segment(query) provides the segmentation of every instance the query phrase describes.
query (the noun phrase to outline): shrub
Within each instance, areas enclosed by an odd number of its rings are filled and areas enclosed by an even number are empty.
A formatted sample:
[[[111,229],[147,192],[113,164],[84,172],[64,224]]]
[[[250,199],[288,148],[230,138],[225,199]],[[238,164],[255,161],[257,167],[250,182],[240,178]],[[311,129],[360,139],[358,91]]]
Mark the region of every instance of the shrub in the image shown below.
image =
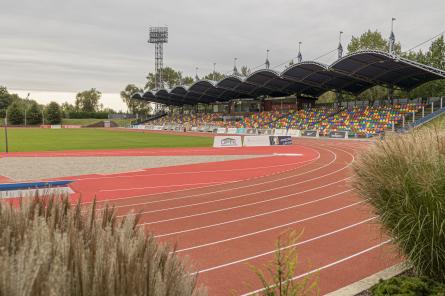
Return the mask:
[[[60,106],[55,102],[50,102],[47,107],[46,110],[46,121],[50,124],[59,124],[61,123],[62,115]]]
[[[108,119],[108,112],[91,112],[77,111],[75,112],[68,112],[66,115],[67,118],[76,119],[92,119],[90,118],[99,119]]]
[[[297,251],[295,246],[297,243],[299,235],[294,231],[281,235],[277,241],[276,248],[274,256],[274,260],[265,266],[266,273],[254,266],[251,267],[263,285],[263,290],[258,294],[268,296],[278,296],[317,295],[319,294],[318,283],[318,275],[312,275],[305,276],[300,279],[294,279],[298,264],[299,263]]]
[[[372,295],[376,296],[399,295],[409,295],[418,296],[426,295],[437,296],[445,296],[445,285],[427,278],[425,277],[415,277],[399,276],[384,281],[382,280],[371,288]]]
[[[428,276],[441,282],[445,282],[445,139],[443,135],[426,130],[420,132],[390,137],[383,141],[377,142],[367,153],[362,153],[353,165],[356,175],[354,186],[363,197],[372,205],[384,228],[392,237],[402,253],[413,265],[419,274]]]
[[[24,109],[23,111],[20,105],[17,101],[15,101],[8,107],[7,112],[8,120],[8,124],[17,125],[23,124],[24,120]]]
[[[43,123],[42,122],[42,114],[41,110],[36,102],[32,102],[30,106],[26,113],[27,120],[27,124],[35,125]]]
[[[194,295],[203,294],[202,290],[196,289],[196,277],[189,275],[185,266],[167,246],[157,244],[152,235],[145,235],[143,229],[135,227],[139,216],[132,215],[117,221],[114,209],[107,206],[97,211],[94,205],[84,208],[79,205],[72,206],[67,198],[35,198],[27,203],[21,202],[18,207],[10,206],[5,203],[0,203],[0,295],[82,295],[86,296],[107,295]]]

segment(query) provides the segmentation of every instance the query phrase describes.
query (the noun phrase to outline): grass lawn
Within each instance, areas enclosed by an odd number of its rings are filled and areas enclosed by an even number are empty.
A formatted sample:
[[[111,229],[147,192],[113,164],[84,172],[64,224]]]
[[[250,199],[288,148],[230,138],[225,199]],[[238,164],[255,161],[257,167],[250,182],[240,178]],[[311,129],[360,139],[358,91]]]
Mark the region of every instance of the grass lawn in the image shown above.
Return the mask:
[[[79,125],[86,126],[102,121],[107,120],[109,119],[73,119],[66,118],[62,119],[62,124],[65,125]],[[136,119],[112,119],[110,120],[116,123],[121,127],[125,127],[131,124],[131,122],[135,120]]]
[[[182,136],[125,131],[121,131],[101,129],[51,129],[29,128],[8,128],[9,152],[39,151],[78,150],[111,149],[142,148],[161,147],[211,147],[213,140],[211,137]],[[5,144],[4,129],[0,128],[0,151],[5,152]]]

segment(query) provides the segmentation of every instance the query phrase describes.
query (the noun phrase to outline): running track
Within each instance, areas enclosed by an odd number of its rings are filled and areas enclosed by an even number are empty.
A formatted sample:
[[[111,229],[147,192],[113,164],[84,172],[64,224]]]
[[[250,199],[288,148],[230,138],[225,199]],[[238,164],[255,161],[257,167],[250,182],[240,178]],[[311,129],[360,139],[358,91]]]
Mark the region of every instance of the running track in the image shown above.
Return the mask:
[[[388,238],[381,233],[375,217],[363,201],[353,193],[350,186],[351,174],[350,165],[358,152],[366,149],[368,142],[309,140],[303,139],[295,146],[240,149],[157,149],[126,151],[132,155],[224,154],[262,154],[261,158],[153,169],[109,175],[95,175],[72,177],[76,180],[73,187],[87,204],[95,194],[99,200],[99,207],[109,200],[116,205],[120,216],[134,210],[142,212],[141,226],[164,242],[177,244],[178,254],[190,258],[194,269],[199,272],[199,284],[207,285],[210,295],[226,295],[251,293],[262,287],[248,265],[262,266],[272,260],[276,239],[286,230],[304,231],[297,244],[300,262],[295,279],[314,273],[318,275],[321,295],[336,290],[395,264],[401,261]],[[80,155],[111,153],[122,155],[118,152],[79,152]],[[79,155],[74,152],[65,152],[61,155]]]

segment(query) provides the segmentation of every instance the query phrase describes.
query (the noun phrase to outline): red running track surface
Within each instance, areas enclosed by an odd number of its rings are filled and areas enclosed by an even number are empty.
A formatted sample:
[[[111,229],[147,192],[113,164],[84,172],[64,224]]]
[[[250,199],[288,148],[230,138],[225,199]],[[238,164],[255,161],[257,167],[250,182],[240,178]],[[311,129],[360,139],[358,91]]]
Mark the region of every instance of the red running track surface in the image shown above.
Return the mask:
[[[350,189],[351,165],[357,152],[365,150],[368,143],[348,141],[320,141],[301,139],[298,145],[286,147],[269,147],[225,149],[200,148],[196,149],[149,149],[124,152],[136,155],[207,155],[223,153],[234,154],[266,154],[260,158],[161,168],[109,175],[96,175],[73,177],[76,181],[73,186],[87,204],[96,191],[99,199],[98,208],[110,201],[116,206],[119,215],[124,215],[133,210],[142,211],[141,226],[151,232],[161,241],[177,245],[178,255],[189,257],[199,275],[198,282],[208,287],[210,295],[226,295],[251,293],[262,287],[249,265],[261,266],[273,260],[276,239],[287,230],[304,231],[296,244],[300,260],[295,278],[297,280],[308,274],[317,274],[321,294],[331,292],[402,261],[389,240],[381,231],[372,210]],[[301,156],[269,156],[274,153],[295,153]],[[119,156],[119,150],[111,152]],[[84,155],[93,152],[78,152]]]

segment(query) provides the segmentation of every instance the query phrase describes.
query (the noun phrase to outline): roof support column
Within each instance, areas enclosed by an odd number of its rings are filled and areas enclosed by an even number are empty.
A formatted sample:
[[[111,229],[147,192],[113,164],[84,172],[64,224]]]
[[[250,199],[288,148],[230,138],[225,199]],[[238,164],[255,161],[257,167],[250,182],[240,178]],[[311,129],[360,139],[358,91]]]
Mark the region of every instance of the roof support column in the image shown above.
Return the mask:
[[[393,105],[393,100],[394,100],[393,96],[394,92],[394,87],[393,85],[389,85],[387,89],[388,92],[387,93],[388,99],[391,105],[392,103]]]

